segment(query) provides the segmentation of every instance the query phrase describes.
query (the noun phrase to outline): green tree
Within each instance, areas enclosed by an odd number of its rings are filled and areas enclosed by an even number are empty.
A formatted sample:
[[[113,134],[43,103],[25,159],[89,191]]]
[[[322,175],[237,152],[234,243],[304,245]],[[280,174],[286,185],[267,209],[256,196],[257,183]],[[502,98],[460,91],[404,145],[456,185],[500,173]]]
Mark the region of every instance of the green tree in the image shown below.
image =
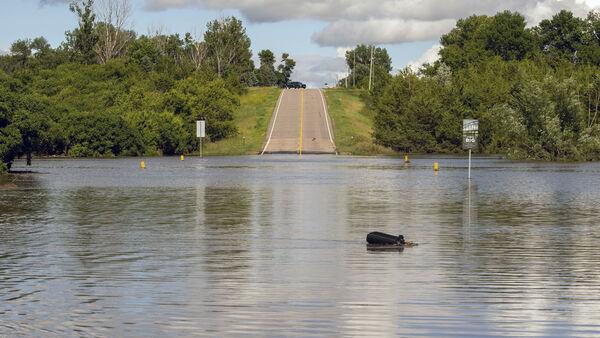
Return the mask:
[[[38,113],[23,109],[15,111],[13,124],[18,129],[21,136],[21,140],[19,150],[19,155],[25,155],[26,157],[27,165],[31,165],[33,154],[42,150],[46,141],[46,133],[49,128],[50,122],[46,116],[42,113]]]
[[[143,150],[139,135],[122,117],[115,113],[98,115],[85,112],[78,112],[67,115],[61,123],[65,126],[65,133],[67,145],[67,151],[71,156],[78,157],[83,157],[92,156],[97,157],[127,155],[140,155]]]
[[[267,49],[259,52],[258,54],[260,62],[260,67],[256,73],[257,75],[258,85],[263,86],[272,86],[276,84],[278,79],[278,75],[276,72],[274,65],[276,61],[273,52]]]
[[[488,16],[473,16],[458,20],[456,27],[449,32],[441,37],[440,42],[443,48],[439,52],[440,58],[440,62],[449,66],[452,70],[465,68],[469,65],[484,59],[492,55],[492,52],[486,49],[487,42],[485,37],[486,27],[490,20]]]
[[[437,151],[436,129],[444,108],[442,97],[440,93],[444,91],[443,86],[431,79],[419,79],[415,73],[407,69],[393,78],[383,92],[376,106],[375,130],[374,137],[378,143],[398,151],[409,152],[419,151],[424,152]]]
[[[584,30],[584,45],[578,56],[579,60],[584,63],[600,66],[600,12],[596,11],[591,11],[588,15],[585,21]]]
[[[12,122],[12,114],[13,104],[12,99],[13,95],[8,91],[6,87],[0,85],[0,173],[10,168],[14,159],[18,156],[18,153],[21,146],[22,139],[19,130]],[[0,79],[3,75],[0,71]]]
[[[541,21],[539,25],[534,29],[541,51],[551,59],[558,61],[577,62],[578,58],[577,51],[582,48],[584,40],[584,20],[574,16],[572,12],[562,10],[551,18]]]
[[[199,70],[204,64],[206,57],[207,52],[206,48],[206,44],[202,41],[198,41],[194,39],[190,33],[186,33],[184,38],[185,44],[184,48],[195,70]]]
[[[190,139],[188,131],[182,118],[168,111],[163,112],[145,111],[134,111],[128,113],[126,118],[133,129],[138,131],[145,149],[144,153],[148,155],[171,155],[183,153],[188,149],[188,143]]]
[[[345,54],[346,62],[350,70],[348,77],[348,83],[350,87],[368,89],[371,60],[371,54],[373,54],[373,83],[377,92],[386,85],[390,77],[390,73],[392,69],[392,61],[386,49],[369,45],[358,45],[352,50],[348,50]],[[370,52],[373,48],[373,53]]]
[[[202,79],[197,76],[193,76],[178,82],[169,94],[167,102],[167,107],[177,115],[181,116],[188,127],[189,135],[194,135],[195,121],[200,120],[206,120],[207,136],[212,142],[232,135],[236,133],[236,128],[233,122],[233,115],[234,111],[239,105],[239,98],[229,90],[224,80],[219,78],[213,79]]]
[[[214,67],[219,77],[225,77],[231,74],[238,74],[238,76],[248,71],[252,71],[254,67],[251,59],[252,55],[250,48],[251,42],[241,21],[232,16],[221,20],[216,20],[210,21],[207,25],[207,29],[204,35],[204,40],[206,44],[207,55]]]
[[[67,33],[67,43],[72,49],[76,60],[88,64],[96,63],[96,55],[95,48],[99,38],[95,26],[95,21],[96,17],[93,10],[94,4],[94,0],[78,0],[70,3],[69,9],[78,17],[79,23],[79,27],[73,31]]]
[[[521,60],[527,57],[533,50],[533,38],[530,32],[526,27],[526,20],[521,14],[508,11],[504,11],[492,17],[485,33],[486,49],[506,61],[515,60]]]
[[[155,40],[147,36],[141,36],[133,42],[128,52],[129,56],[139,65],[145,70],[143,71],[149,72],[158,70],[162,53],[158,45]]]
[[[15,41],[10,48],[11,56],[6,57],[9,61],[3,68],[8,71],[13,72],[25,68],[37,68],[41,65],[42,66],[50,67],[56,64],[57,53],[50,46],[46,39],[42,37],[38,37],[32,40],[28,39],[24,40],[23,39]]]
[[[280,86],[283,86],[289,82],[294,69],[296,64],[295,60],[290,58],[288,53],[283,53],[281,58],[281,62],[278,68],[278,75],[279,79],[278,82]]]
[[[20,68],[25,67],[30,57],[32,56],[31,41],[27,40],[16,40],[11,46],[10,51],[13,58],[15,62]]]

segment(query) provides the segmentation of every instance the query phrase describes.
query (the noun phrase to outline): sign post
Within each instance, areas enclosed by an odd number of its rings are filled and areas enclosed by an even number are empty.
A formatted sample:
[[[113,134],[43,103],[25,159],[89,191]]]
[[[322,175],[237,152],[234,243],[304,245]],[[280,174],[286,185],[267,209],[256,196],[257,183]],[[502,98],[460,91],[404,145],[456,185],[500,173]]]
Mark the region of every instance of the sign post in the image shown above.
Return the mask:
[[[477,147],[478,129],[479,124],[478,120],[468,119],[463,119],[463,149],[468,149],[469,153],[468,166],[468,179],[471,180],[471,159],[472,149],[475,149]]]
[[[202,150],[202,139],[206,136],[205,129],[205,121],[201,120],[200,121],[196,121],[196,135],[200,140],[200,154],[201,158],[203,157]]]

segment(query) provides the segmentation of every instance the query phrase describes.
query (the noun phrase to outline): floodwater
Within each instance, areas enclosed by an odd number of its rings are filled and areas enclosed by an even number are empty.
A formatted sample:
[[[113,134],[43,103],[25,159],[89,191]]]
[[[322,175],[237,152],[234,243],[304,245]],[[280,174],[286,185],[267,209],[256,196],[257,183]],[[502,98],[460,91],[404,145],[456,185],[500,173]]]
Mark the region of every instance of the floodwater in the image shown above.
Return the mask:
[[[600,163],[521,163],[492,158],[475,158],[471,184],[467,180],[465,158],[417,158],[405,166],[401,159],[322,156],[259,156],[227,158],[147,158],[145,170],[139,169],[139,159],[90,160],[36,160],[29,172],[0,178],[0,336],[129,336],[152,337],[191,336],[457,336],[600,336]],[[400,252],[367,252],[365,234],[375,230],[404,235],[420,245]],[[440,160],[440,173],[433,173],[433,160]],[[22,161],[14,169],[27,170]]]

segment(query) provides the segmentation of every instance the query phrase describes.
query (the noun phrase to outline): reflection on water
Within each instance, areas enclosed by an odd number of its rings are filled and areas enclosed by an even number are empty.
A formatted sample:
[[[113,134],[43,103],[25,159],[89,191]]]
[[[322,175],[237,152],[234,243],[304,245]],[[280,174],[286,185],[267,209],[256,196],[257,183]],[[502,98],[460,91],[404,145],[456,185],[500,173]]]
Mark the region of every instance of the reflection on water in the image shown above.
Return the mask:
[[[35,174],[20,174],[2,178],[1,185],[11,184],[10,189],[0,189],[0,335],[185,336],[271,335],[278,336],[395,336],[526,336],[598,336],[600,332],[600,259],[598,255],[600,194],[600,164],[553,164],[508,162],[497,159],[475,159],[474,180],[467,182],[464,159],[441,158],[441,171],[435,176],[428,158],[414,159],[407,167],[398,159],[385,159],[306,156],[301,162],[291,156],[175,160],[170,158],[148,159],[146,171],[138,170],[136,159],[34,161]],[[403,234],[421,245],[399,252],[368,252],[363,242],[367,232],[376,230]]]

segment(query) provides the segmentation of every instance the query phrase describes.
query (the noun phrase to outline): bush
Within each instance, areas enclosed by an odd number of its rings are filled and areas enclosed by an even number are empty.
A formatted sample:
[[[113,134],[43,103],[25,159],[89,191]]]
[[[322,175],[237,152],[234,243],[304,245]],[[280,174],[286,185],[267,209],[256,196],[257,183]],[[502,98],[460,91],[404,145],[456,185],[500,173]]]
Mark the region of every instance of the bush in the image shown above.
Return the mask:
[[[69,156],[77,158],[88,157],[99,157],[99,154],[92,151],[85,146],[80,144],[76,144],[70,149],[69,154]]]
[[[115,114],[98,115],[87,113],[74,113],[66,118],[63,124],[70,126],[65,129],[67,143],[71,148],[69,154],[75,147],[77,156],[81,155],[86,156],[101,156],[138,155],[142,153],[143,147],[139,134],[132,128],[120,117]]]

